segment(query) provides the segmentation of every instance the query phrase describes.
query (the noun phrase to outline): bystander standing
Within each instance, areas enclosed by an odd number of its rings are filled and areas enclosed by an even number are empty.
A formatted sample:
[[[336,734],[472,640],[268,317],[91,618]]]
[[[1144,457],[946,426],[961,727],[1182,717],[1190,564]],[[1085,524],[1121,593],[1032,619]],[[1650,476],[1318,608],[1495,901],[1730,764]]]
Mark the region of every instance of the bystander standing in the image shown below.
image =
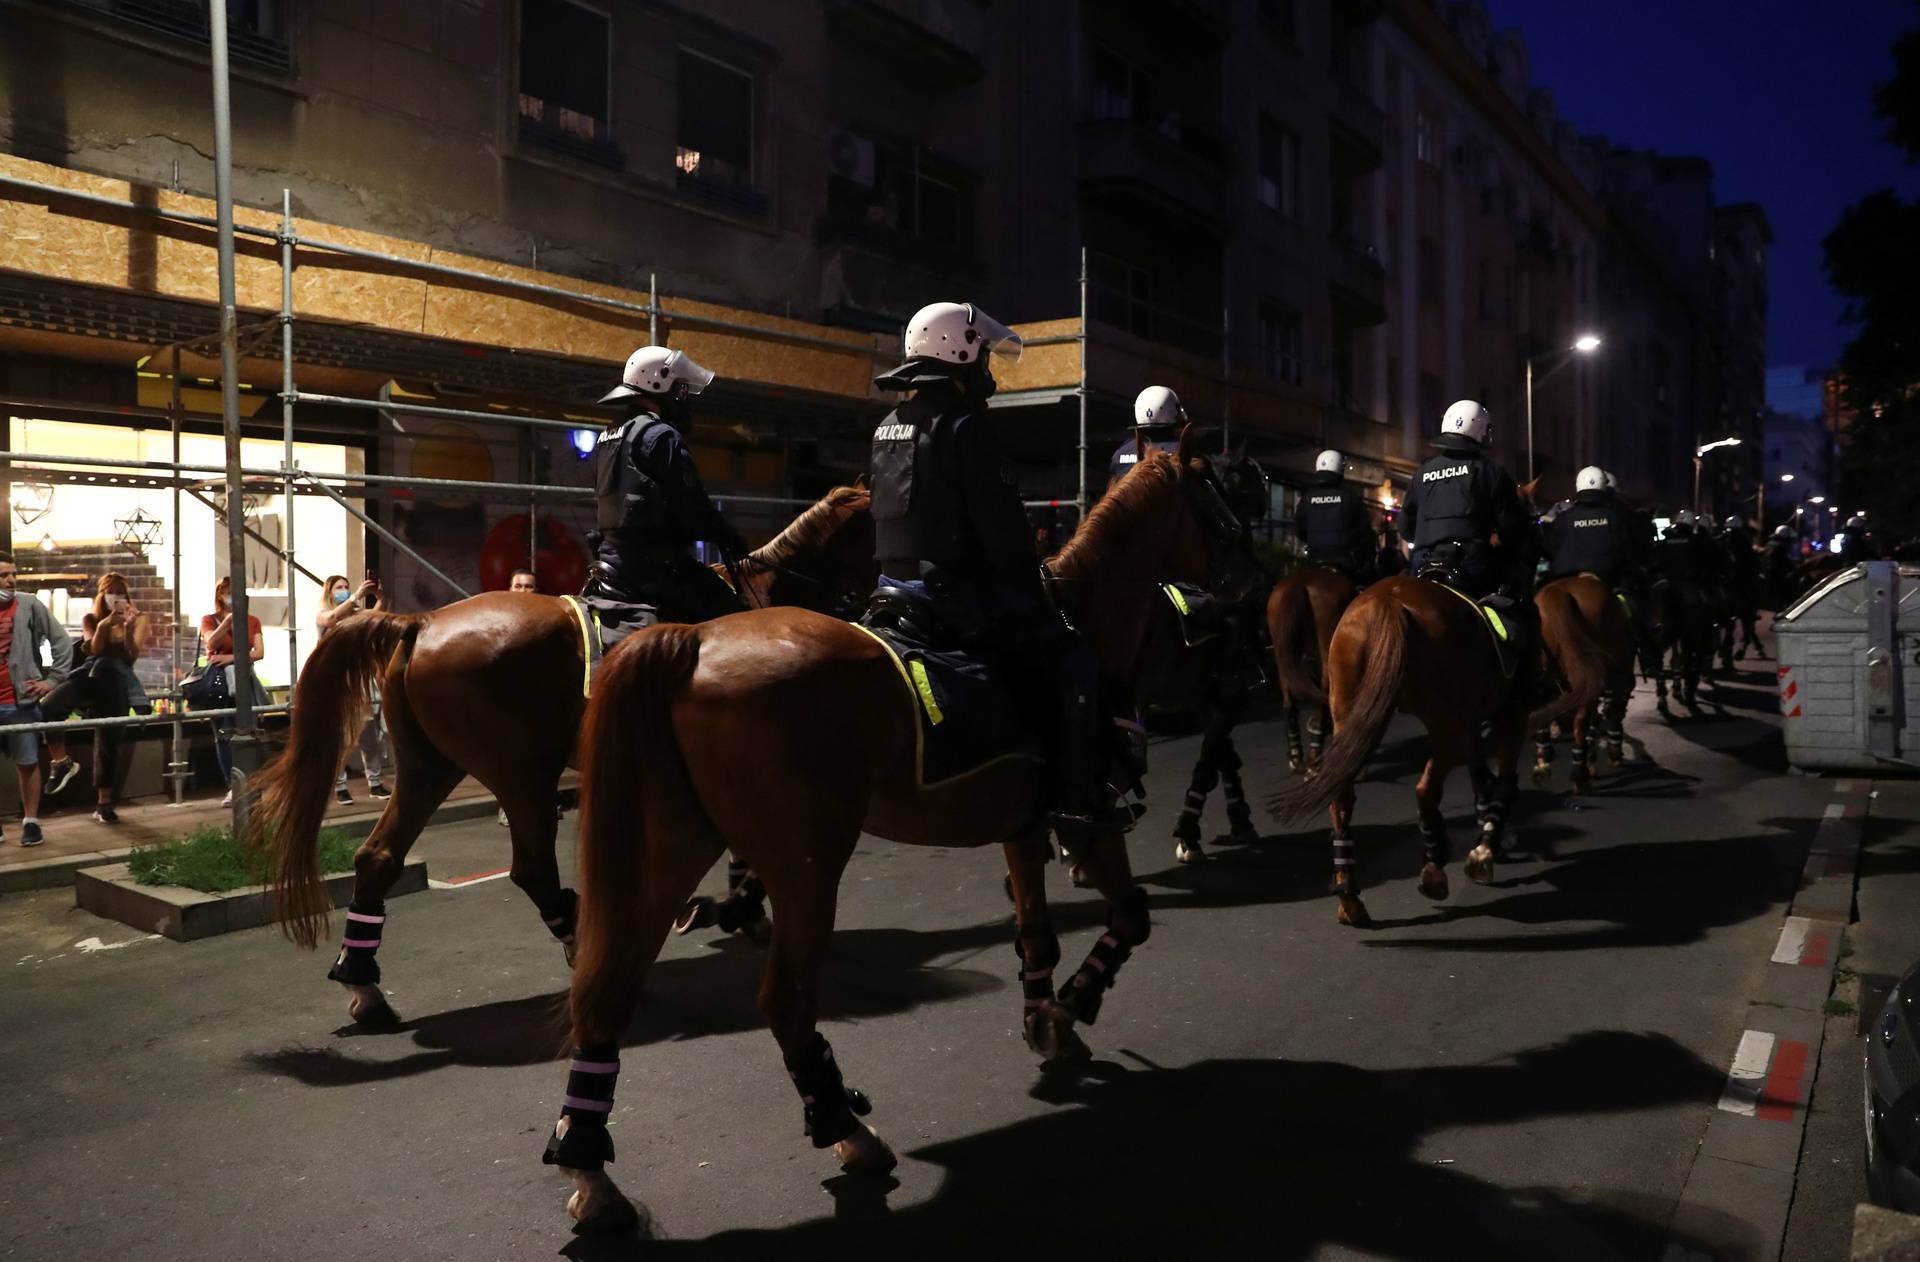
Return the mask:
[[[517,593],[538,594],[537,579],[533,571],[524,568],[515,570],[511,576],[508,590]]]
[[[325,582],[325,598],[314,622],[321,637],[368,609],[386,610],[387,606],[381,584],[370,576],[356,589],[351,589],[346,576],[332,575]],[[384,763],[384,731],[379,692],[376,686],[372,692],[372,709],[359,735],[358,742],[369,795],[377,800],[391,797],[391,791],[381,782]],[[351,804],[346,765],[342,763],[336,783],[336,799],[343,804]]]
[[[149,622],[132,599],[125,577],[117,573],[107,573],[99,579],[95,605],[90,617],[86,642],[89,666],[91,709],[96,718],[118,717],[133,713],[151,713],[151,703],[133,668],[147,646]],[[101,727],[94,734],[94,781],[97,802],[94,819],[111,825],[119,822],[114,806],[126,772],[124,752],[126,728]]]
[[[17,591],[17,568],[12,554],[0,551],[0,643],[8,649],[0,662],[0,724],[30,723],[42,720],[38,702],[65,678],[72,661],[72,643],[66,631],[33,595]],[[43,837],[38,815],[42,783],[39,740],[34,732],[8,734],[4,741],[5,755],[16,764],[23,810],[21,846],[42,845]],[[41,657],[44,649],[47,660],[43,668]]]
[[[225,671],[228,697],[234,696],[237,677],[230,603],[231,579],[223,577],[215,585],[215,611],[201,618],[200,637],[207,668]],[[231,743],[233,720],[229,718],[215,718],[210,721],[215,735],[216,755],[224,781],[228,789],[222,805],[231,805],[234,764]],[[247,620],[247,634],[250,661],[259,662],[264,656],[260,619],[249,613]],[[265,704],[268,699],[256,676],[253,688],[254,704]]]

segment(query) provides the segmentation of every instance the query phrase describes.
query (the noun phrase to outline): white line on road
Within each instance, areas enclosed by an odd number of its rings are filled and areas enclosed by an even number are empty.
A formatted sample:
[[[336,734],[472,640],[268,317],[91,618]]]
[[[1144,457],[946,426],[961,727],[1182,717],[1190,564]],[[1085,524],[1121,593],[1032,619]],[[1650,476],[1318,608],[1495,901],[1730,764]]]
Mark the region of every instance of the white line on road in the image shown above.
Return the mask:
[[[1773,963],[1798,964],[1803,954],[1811,925],[1809,918],[1800,916],[1788,916],[1783,925],[1778,944],[1771,957]]]
[[[87,954],[116,950],[142,942],[160,939],[160,934],[148,934],[109,944],[96,936],[86,938],[75,943],[75,949]]]
[[[1750,1117],[1755,1115],[1756,1102],[1763,1087],[1775,1044],[1775,1035],[1761,1031],[1745,1030],[1742,1036],[1718,1107],[1722,1110]]]

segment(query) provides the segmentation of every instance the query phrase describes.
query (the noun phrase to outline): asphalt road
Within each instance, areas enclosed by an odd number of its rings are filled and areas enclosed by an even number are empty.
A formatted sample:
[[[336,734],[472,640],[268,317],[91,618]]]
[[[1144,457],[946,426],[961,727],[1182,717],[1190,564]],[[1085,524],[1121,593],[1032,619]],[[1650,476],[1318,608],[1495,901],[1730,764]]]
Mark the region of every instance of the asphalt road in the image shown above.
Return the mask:
[[[1651,717],[1644,690],[1627,722],[1633,758],[1581,803],[1528,787],[1512,858],[1487,888],[1456,880],[1446,905],[1419,896],[1411,791],[1424,737],[1397,727],[1360,794],[1356,834],[1374,930],[1340,928],[1325,889],[1330,850],[1321,823],[1178,868],[1168,835],[1196,741],[1179,735],[1154,746],[1153,809],[1131,840],[1157,923],[1087,1036],[1097,1061],[1076,1077],[1043,1076],[1018,1035],[1020,1002],[998,851],[937,851],[865,841],[845,880],[822,1027],[902,1162],[891,1181],[851,1180],[801,1137],[799,1107],[754,1004],[758,948],[701,934],[670,942],[626,1043],[611,1174],[650,1214],[657,1241],[590,1244],[569,1236],[564,1184],[538,1162],[561,1092],[563,961],[529,904],[503,879],[393,901],[381,959],[403,1029],[375,1036],[350,1027],[325,954],[304,956],[267,929],[181,946],[92,918],[55,891],[0,900],[0,1257],[38,1259],[682,1257],[973,1256],[1545,1258],[1660,1257],[1671,1212],[1738,1041],[1747,990],[1764,967],[1826,789],[1785,771],[1768,668],[1712,689],[1707,717],[1670,726]],[[442,880],[504,865],[505,832],[485,822],[437,828],[419,849]],[[1056,871],[1049,878],[1070,962],[1092,944],[1100,906]],[[1286,779],[1280,728],[1269,720],[1241,731],[1255,798]],[[1464,841],[1471,791],[1457,776],[1448,803]]]

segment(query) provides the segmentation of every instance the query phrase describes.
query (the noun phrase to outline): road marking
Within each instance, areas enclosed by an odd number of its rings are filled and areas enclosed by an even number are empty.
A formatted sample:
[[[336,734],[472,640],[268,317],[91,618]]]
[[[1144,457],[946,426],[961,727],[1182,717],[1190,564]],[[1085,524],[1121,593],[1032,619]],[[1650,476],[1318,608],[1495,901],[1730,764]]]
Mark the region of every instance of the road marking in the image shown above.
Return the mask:
[[[504,868],[443,881],[435,879],[429,879],[429,887],[439,889],[454,889],[504,878],[510,875],[511,868]]]
[[[1775,1035],[1761,1031],[1747,1030],[1742,1034],[1718,1108],[1724,1111],[1750,1117],[1756,1114],[1756,1102],[1765,1083],[1768,1065],[1773,1055]]]
[[[144,935],[113,943],[107,943],[97,936],[89,937],[76,943],[75,948],[83,953],[89,954],[120,949],[142,942],[156,940],[162,935],[156,934]]]
[[[1828,819],[1842,818],[1847,808],[1843,803],[1829,803],[1824,809],[1823,816]]]
[[[1781,1039],[1754,1115],[1760,1120],[1785,1122],[1792,1121],[1799,1098],[1801,1081],[1806,1070],[1810,1049],[1806,1042]]]
[[[1772,963],[1799,964],[1808,940],[1811,923],[1807,917],[1797,916],[1788,916],[1783,925],[1778,943],[1771,957]]]

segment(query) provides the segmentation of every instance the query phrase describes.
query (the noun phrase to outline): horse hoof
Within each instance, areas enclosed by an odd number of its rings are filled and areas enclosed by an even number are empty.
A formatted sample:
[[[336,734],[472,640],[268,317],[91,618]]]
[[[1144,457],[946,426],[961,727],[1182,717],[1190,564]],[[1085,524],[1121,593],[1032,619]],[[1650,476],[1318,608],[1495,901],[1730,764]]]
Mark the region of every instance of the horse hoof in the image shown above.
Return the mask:
[[[1069,874],[1071,884],[1075,887],[1084,889],[1093,887],[1093,882],[1086,872],[1084,865],[1076,863],[1071,868]]]
[[[1585,794],[1590,791],[1592,783],[1592,777],[1590,773],[1584,774],[1577,773],[1572,777],[1571,784],[1574,794]]]
[[[1370,916],[1360,898],[1350,895],[1341,895],[1338,900],[1337,911],[1337,919],[1340,924],[1357,928],[1370,928],[1372,924]]]
[[[684,935],[696,929],[713,925],[717,919],[716,900],[703,896],[689,899],[681,915],[674,921],[673,930],[676,935]]]
[[[1550,777],[1550,764],[1544,763],[1536,763],[1532,771],[1532,781],[1537,785],[1545,785]]]
[[[639,1212],[619,1191],[610,1178],[600,1171],[564,1170],[565,1174],[574,1180],[576,1188],[567,1203],[568,1214],[575,1221],[575,1233],[586,1235],[610,1235],[623,1234],[634,1229],[639,1223]]]
[[[1450,893],[1450,883],[1444,870],[1436,864],[1427,863],[1423,869],[1419,881],[1420,892],[1427,897],[1437,901],[1446,899]]]
[[[1492,880],[1494,861],[1494,854],[1490,847],[1484,842],[1474,847],[1463,868],[1469,879],[1480,884],[1488,884]]]
[[[1609,744],[1606,749],[1606,757],[1611,766],[1616,768],[1622,765],[1624,752],[1622,746]]]
[[[1288,764],[1289,771],[1294,774],[1303,774],[1307,769],[1306,763],[1302,758],[1295,756],[1290,756]]]
[[[745,938],[759,946],[767,946],[771,942],[773,935],[773,924],[770,918],[763,914],[741,928],[740,932]]]
[[[1191,864],[1204,861],[1208,856],[1198,842],[1183,840],[1176,841],[1175,854],[1176,860],[1182,864]]]
[[[381,991],[375,986],[352,986],[348,1012],[354,1022],[369,1029],[389,1029],[400,1025],[400,1019]]]
[[[898,1160],[893,1151],[870,1126],[862,1121],[854,1132],[834,1145],[834,1154],[848,1173],[867,1175],[882,1175],[895,1168]]]
[[[1058,1001],[1049,999],[1028,1012],[1023,1023],[1023,1034],[1028,1047],[1041,1057],[1043,1067],[1050,1068],[1090,1061],[1093,1054],[1074,1029],[1075,1019]]]

